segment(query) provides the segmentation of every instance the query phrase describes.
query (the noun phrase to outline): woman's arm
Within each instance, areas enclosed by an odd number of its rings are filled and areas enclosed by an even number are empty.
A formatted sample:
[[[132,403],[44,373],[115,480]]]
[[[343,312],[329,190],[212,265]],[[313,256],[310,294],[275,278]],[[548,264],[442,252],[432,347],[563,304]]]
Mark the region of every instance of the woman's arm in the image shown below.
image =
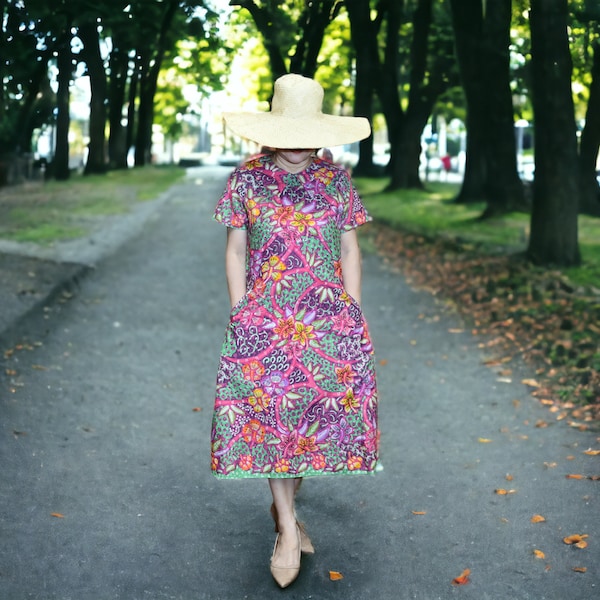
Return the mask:
[[[247,232],[243,229],[239,229],[227,228],[227,240],[225,254],[225,268],[231,308],[233,308],[242,298],[246,292],[246,264],[247,242]]]
[[[361,257],[356,230],[354,229],[342,233],[341,238],[341,252],[342,272],[344,287],[350,296],[360,304],[361,300]]]

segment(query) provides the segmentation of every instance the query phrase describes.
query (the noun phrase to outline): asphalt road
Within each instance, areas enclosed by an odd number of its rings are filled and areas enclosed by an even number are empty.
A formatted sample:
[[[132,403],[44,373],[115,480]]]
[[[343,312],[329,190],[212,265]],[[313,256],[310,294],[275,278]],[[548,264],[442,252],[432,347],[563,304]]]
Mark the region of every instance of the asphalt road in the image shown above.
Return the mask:
[[[398,599],[591,600],[600,597],[600,481],[566,479],[566,474],[600,475],[600,457],[582,453],[589,448],[600,448],[599,432],[578,430],[541,407],[521,380],[535,375],[514,364],[511,376],[482,365],[487,354],[449,308],[426,293],[413,290],[375,254],[365,254],[363,304],[377,351],[383,468],[376,476],[313,478],[304,483],[297,506],[316,547],[316,555],[303,558],[301,577],[288,589],[279,591],[268,570],[274,535],[265,480],[216,481],[209,472],[209,435],[215,372],[228,312],[223,263],[224,229],[210,219],[227,173],[222,169],[194,168],[117,251],[107,254],[67,297],[61,296],[19,325],[3,361],[0,407],[0,596],[1,600],[189,600],[292,599],[339,600]],[[564,536],[587,533],[587,549],[565,545]],[[451,582],[469,568],[469,582],[457,587]],[[329,571],[342,572],[343,580],[330,581]],[[545,522],[531,523],[534,514],[545,516]]]

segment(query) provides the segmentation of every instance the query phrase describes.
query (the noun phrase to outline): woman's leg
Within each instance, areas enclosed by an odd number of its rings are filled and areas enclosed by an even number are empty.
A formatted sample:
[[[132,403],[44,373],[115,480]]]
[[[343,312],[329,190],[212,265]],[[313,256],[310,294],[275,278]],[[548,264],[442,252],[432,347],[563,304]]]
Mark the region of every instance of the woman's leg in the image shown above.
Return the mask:
[[[297,564],[298,552],[298,539],[296,519],[294,511],[294,500],[296,483],[295,479],[278,479],[270,478],[269,482],[274,504],[276,509],[278,532],[279,530],[279,538],[273,559],[273,562],[282,567],[290,567]]]

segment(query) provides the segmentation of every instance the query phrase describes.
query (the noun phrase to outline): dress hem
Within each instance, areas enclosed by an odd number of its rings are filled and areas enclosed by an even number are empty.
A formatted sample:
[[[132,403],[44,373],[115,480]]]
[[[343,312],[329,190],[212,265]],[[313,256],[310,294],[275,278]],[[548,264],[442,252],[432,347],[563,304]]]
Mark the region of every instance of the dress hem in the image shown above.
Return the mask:
[[[229,479],[263,479],[267,478],[278,479],[291,479],[309,477],[334,476],[339,475],[375,475],[377,471],[381,470],[377,464],[372,470],[355,470],[345,469],[337,471],[320,471],[306,470],[300,473],[256,473],[239,470],[237,469],[227,474],[217,473],[212,470],[212,475],[218,479],[222,480]]]

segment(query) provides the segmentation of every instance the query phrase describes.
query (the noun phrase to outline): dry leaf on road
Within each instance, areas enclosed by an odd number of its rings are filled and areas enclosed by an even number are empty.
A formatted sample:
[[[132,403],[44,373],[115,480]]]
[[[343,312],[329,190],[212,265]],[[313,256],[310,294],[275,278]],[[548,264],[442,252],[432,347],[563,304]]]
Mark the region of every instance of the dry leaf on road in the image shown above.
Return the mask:
[[[461,574],[461,575],[453,579],[452,582],[453,585],[464,585],[470,582],[469,577],[470,573],[471,573],[470,569],[465,569]]]

